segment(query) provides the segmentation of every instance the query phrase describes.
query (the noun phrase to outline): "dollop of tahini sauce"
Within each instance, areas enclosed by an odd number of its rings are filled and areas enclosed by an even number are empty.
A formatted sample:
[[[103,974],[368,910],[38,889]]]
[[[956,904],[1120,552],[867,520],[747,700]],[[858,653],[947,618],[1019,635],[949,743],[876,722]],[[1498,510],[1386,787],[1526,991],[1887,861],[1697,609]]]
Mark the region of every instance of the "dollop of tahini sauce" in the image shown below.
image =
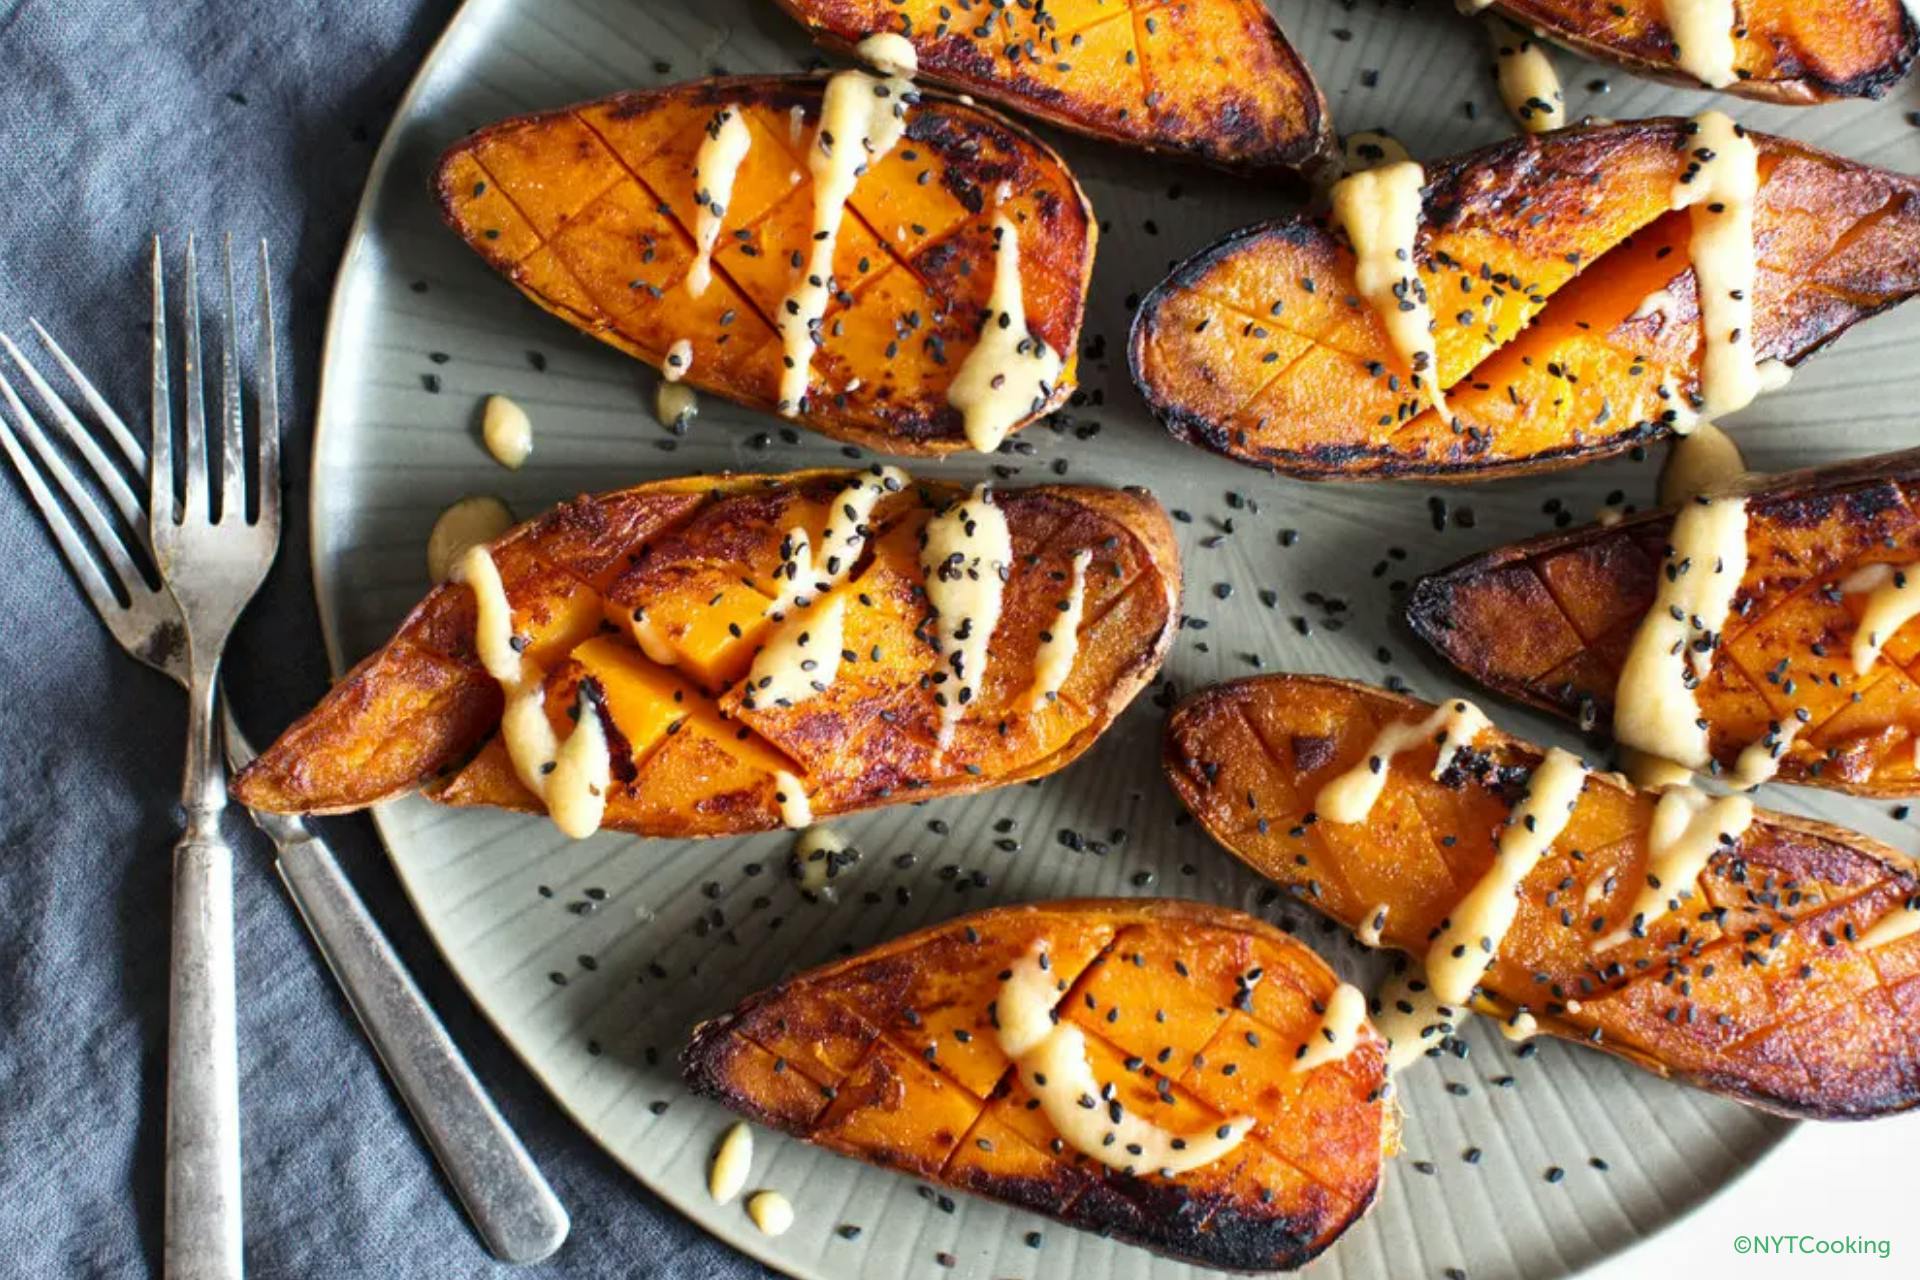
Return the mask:
[[[993,452],[1015,425],[1045,405],[1055,391],[1063,366],[1062,358],[1027,327],[1020,271],[1017,229],[1009,218],[1001,214],[994,221],[995,268],[994,279],[980,340],[966,356],[946,393],[949,404],[962,412],[967,441],[978,452]]]
[[[709,1172],[709,1192],[715,1203],[724,1205],[735,1199],[744,1188],[751,1169],[753,1149],[752,1130],[743,1122],[736,1122],[727,1131],[716,1148]]]
[[[1250,1117],[1235,1117],[1205,1134],[1178,1136],[1128,1111],[1117,1099],[1106,1099],[1088,1061],[1084,1033],[1070,1023],[1056,1021],[1054,1010],[1065,984],[1052,974],[1047,946],[1042,940],[1012,966],[1001,986],[993,1010],[1001,1048],[1016,1064],[1022,1077],[1060,1138],[1076,1151],[1104,1165],[1128,1173],[1153,1172],[1169,1178],[1215,1162],[1238,1147],[1254,1124]]]
[[[1408,366],[1415,385],[1424,389],[1442,418],[1451,418],[1439,381],[1431,308],[1415,264],[1416,241],[1423,214],[1424,171],[1418,163],[1408,160],[1376,166],[1339,179],[1331,190],[1331,221],[1345,232],[1356,258],[1355,289],[1378,315],[1393,346]]]
[[[521,784],[544,802],[555,825],[570,838],[583,838],[597,831],[603,818],[611,770],[610,752],[597,691],[585,680],[577,687],[577,723],[563,744],[554,732],[546,710],[545,671],[515,648],[511,608],[500,575],[486,545],[471,547],[460,560],[454,578],[472,588],[477,600],[476,647],[485,670],[500,684],[506,700],[499,732]]]
[[[929,604],[933,612],[933,637],[940,664],[935,676],[935,701],[942,714],[937,745],[943,750],[950,745],[955,728],[983,683],[993,633],[1002,611],[1005,586],[1013,558],[1010,532],[1004,514],[993,504],[989,487],[984,483],[927,522],[920,556]]]
[[[832,293],[831,283],[835,246],[847,201],[869,167],[890,152],[905,133],[909,109],[918,96],[910,80],[897,76],[879,79],[858,71],[844,71],[828,79],[821,115],[807,158],[814,188],[810,253],[776,318],[783,345],[783,363],[777,408],[783,416],[796,417],[804,408],[813,354],[820,341],[819,327]]]
[[[917,51],[912,43],[902,34],[891,32],[879,32],[863,38],[855,47],[855,54],[868,64],[886,75],[910,79],[918,72]]]
[[[1685,73],[1713,88],[1723,88],[1735,80],[1735,30],[1737,23],[1734,0],[1664,0],[1665,17],[1675,48],[1676,65]]]

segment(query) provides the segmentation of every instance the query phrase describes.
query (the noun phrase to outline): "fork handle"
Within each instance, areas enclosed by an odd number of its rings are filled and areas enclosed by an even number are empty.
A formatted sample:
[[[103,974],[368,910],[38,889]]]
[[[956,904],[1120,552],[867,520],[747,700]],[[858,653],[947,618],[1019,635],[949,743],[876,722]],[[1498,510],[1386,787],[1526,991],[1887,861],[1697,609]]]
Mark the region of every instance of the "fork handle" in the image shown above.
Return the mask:
[[[239,1280],[242,1275],[241,1189],[235,1007],[232,850],[219,835],[217,814],[204,828],[197,818],[174,848],[165,1200],[165,1273],[169,1280]]]
[[[568,1214],[471,1069],[351,885],[328,846],[314,835],[282,842],[276,866],[320,950],[490,1253],[510,1263],[531,1263],[551,1255],[565,1239],[570,1225]]]

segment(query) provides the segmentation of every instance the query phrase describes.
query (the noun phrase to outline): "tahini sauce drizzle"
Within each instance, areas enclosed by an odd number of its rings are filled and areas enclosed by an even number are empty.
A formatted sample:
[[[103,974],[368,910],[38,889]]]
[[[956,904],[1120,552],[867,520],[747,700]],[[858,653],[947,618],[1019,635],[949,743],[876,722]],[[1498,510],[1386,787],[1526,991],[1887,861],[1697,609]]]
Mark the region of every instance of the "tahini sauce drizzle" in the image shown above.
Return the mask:
[[[1375,1028],[1389,1043],[1387,1066],[1390,1073],[1396,1074],[1418,1060],[1456,1030],[1464,1011],[1445,1004],[1437,998],[1417,962],[1409,960],[1405,969],[1390,978],[1375,997],[1381,1009],[1374,1019]]]
[[[506,698],[500,733],[520,782],[544,802],[553,821],[563,833],[578,840],[592,834],[601,826],[611,774],[610,751],[598,702],[584,684],[580,687],[578,723],[562,744],[555,735],[545,709],[545,671],[514,648],[510,607],[499,572],[486,546],[471,547],[462,558],[454,577],[474,590],[477,601],[476,646],[484,668],[501,686]]]
[[[881,80],[856,70],[832,75],[825,90],[822,113],[807,155],[813,182],[813,214],[809,256],[776,316],[783,345],[783,364],[777,408],[783,416],[795,417],[803,406],[820,323],[830,299],[835,244],[847,201],[867,168],[890,152],[905,133],[908,111],[916,96],[912,82],[896,76]]]
[[[947,402],[962,413],[966,437],[971,447],[984,453],[996,450],[1014,426],[1046,404],[1058,383],[1063,364],[1061,357],[1027,327],[1020,274],[1017,230],[1011,220],[1002,214],[994,219],[995,273],[980,341],[967,355],[947,390]]]
[[[1842,594],[1866,594],[1868,598],[1851,644],[1851,660],[1855,676],[1865,676],[1873,667],[1888,640],[1906,623],[1920,613],[1920,563],[1904,565],[1877,563],[1858,568],[1838,585]]]
[[[1496,78],[1504,105],[1521,129],[1534,134],[1563,127],[1566,118],[1561,83],[1552,62],[1541,42],[1519,27],[1499,17],[1489,14],[1484,20],[1494,51]]]
[[[1422,220],[1424,171],[1416,161],[1401,161],[1351,173],[1331,187],[1331,222],[1345,232],[1356,256],[1355,288],[1377,313],[1394,348],[1408,365],[1416,383],[1427,391],[1435,409],[1444,419],[1451,416],[1438,380],[1431,308],[1414,262],[1417,234]]]
[[[836,679],[843,659],[846,596],[836,592],[787,617],[755,656],[744,687],[742,705],[748,709],[794,706],[826,691]]]
[[[1708,671],[1747,564],[1747,511],[1744,497],[1700,495],[1682,507],[1675,518],[1655,602],[1637,628],[1615,690],[1614,737],[1624,745],[1698,770],[1709,766],[1707,731],[1700,718],[1695,688]]]
[[[1754,204],[1759,189],[1757,148],[1745,130],[1724,113],[1710,109],[1689,121],[1686,165],[1671,191],[1673,207],[1691,209],[1689,256],[1696,281],[1703,348],[1700,373],[1701,414],[1711,419],[1746,407],[1762,392],[1783,383],[1785,366],[1771,361],[1764,370],[1756,361],[1753,340],[1753,295],[1757,270],[1754,234]]]
[[[1437,780],[1445,773],[1457,751],[1468,746],[1481,731],[1491,726],[1486,716],[1470,702],[1457,698],[1437,707],[1421,721],[1392,724],[1380,729],[1361,762],[1325,783],[1316,796],[1314,811],[1319,820],[1344,823],[1364,821],[1384,788],[1388,764],[1401,752],[1438,738],[1439,747],[1432,775]]]
[[[1664,0],[1665,19],[1676,47],[1676,64],[1679,69],[1710,87],[1723,88],[1736,79],[1734,64],[1736,52],[1734,34],[1737,23],[1734,0]]]
[[[1069,1022],[1054,1022],[1053,1012],[1062,984],[1052,975],[1045,941],[1039,942],[1010,968],[993,1007],[1001,1048],[1014,1062],[1050,1123],[1068,1146],[1101,1164],[1127,1172],[1154,1172],[1170,1177],[1212,1164],[1238,1147],[1254,1124],[1250,1117],[1234,1117],[1207,1134],[1177,1136],[1126,1110],[1118,1101],[1101,1102],[1102,1089],[1087,1060],[1084,1034]]]
[[[1013,559],[1010,532],[1004,514],[992,503],[988,486],[983,484],[926,523],[921,559],[929,604],[934,612],[934,637],[942,671],[936,676],[935,699],[942,715],[937,745],[944,750],[950,743],[954,729],[981,685],[989,656],[991,640],[1002,610],[1005,582]]]
[[[1803,725],[1798,719],[1791,718],[1783,722],[1774,722],[1766,734],[1743,748],[1726,780],[1727,785],[1737,790],[1752,790],[1776,777],[1784,757]]]
[[[694,298],[702,297],[712,281],[711,258],[732,194],[738,172],[751,146],[751,132],[739,104],[729,104],[719,110],[706,126],[706,135],[695,155],[693,170],[696,203],[695,258],[686,276],[686,288]]]
[[[1578,757],[1558,747],[1551,749],[1530,778],[1525,798],[1513,811],[1501,833],[1492,865],[1452,909],[1428,948],[1425,967],[1435,998],[1448,1005],[1466,1002],[1478,980],[1493,962],[1518,913],[1520,885],[1566,826],[1584,788],[1587,770]]]
[[[1696,495],[1727,486],[1747,473],[1745,461],[1737,444],[1726,432],[1710,421],[1702,421],[1689,433],[1676,438],[1667,457],[1659,482],[1659,500],[1662,506],[1679,506]]]
[[[851,479],[833,502],[822,536],[822,545],[816,553],[804,528],[796,526],[786,536],[776,599],[769,609],[769,617],[783,618],[790,606],[804,606],[815,596],[822,595],[846,581],[872,533],[870,522],[875,507],[886,494],[902,492],[911,481],[905,470],[891,466],[874,466]]]
[[[1367,1010],[1365,996],[1352,985],[1342,982],[1328,1000],[1319,1025],[1302,1045],[1292,1065],[1293,1072],[1301,1073],[1325,1064],[1344,1060],[1357,1047],[1360,1029],[1366,1025]]]
[[[1042,632],[1034,663],[1034,679],[1024,698],[1025,709],[1030,713],[1037,711],[1055,698],[1069,676],[1078,649],[1078,633],[1084,614],[1086,573],[1091,561],[1091,551],[1083,549],[1075,555],[1071,568],[1068,594],[1059,602],[1058,613]]]
[[[1738,794],[1715,798],[1690,786],[1674,786],[1661,793],[1648,833],[1649,856],[1644,885],[1634,899],[1625,924],[1598,941],[1596,949],[1605,950],[1637,936],[1694,895],[1697,880],[1718,848],[1734,849],[1755,817],[1751,800]]]

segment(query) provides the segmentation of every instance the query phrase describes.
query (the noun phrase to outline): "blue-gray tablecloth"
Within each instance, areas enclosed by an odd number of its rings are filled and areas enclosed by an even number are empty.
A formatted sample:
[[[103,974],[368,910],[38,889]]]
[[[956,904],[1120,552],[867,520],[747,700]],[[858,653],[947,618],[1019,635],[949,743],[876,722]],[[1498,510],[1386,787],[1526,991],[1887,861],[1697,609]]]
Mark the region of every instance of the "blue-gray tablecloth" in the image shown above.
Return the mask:
[[[265,737],[323,689],[325,672],[306,563],[306,450],[328,291],[369,161],[400,92],[455,5],[446,0],[0,0],[0,330],[22,339],[29,315],[43,320],[131,418],[144,410],[144,240],[227,230],[271,239],[287,325],[281,372],[292,495],[279,562],[236,639],[229,666],[241,718]],[[133,1276],[156,1271],[160,1244],[169,851],[183,727],[182,695],[120,654],[80,597],[10,470],[0,482],[0,912],[0,1277]],[[247,1260],[254,1277],[443,1277],[506,1274],[478,1246],[271,873],[265,843],[237,822],[243,855],[237,888]],[[686,1223],[623,1173],[563,1117],[480,1018],[422,935],[364,819],[326,825],[352,876],[574,1215],[573,1236],[555,1260],[526,1274],[727,1278],[764,1273]]]

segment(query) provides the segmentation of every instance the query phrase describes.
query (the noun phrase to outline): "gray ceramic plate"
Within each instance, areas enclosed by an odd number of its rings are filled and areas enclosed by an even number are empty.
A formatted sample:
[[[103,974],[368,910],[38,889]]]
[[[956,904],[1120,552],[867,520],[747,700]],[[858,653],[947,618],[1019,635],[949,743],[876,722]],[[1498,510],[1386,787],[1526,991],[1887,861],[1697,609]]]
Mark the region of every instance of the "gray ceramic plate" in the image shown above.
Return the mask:
[[[1186,826],[1157,772],[1159,712],[1145,697],[1084,760],[1041,785],[852,819],[842,829],[866,854],[837,907],[805,904],[784,879],[785,836],[687,844],[607,835],[569,845],[544,821],[402,801],[377,818],[426,925],[474,996],[565,1109],[642,1181],[709,1230],[785,1272],[818,1280],[1067,1276],[1095,1280],[1191,1274],[1149,1254],[969,1198],[945,1213],[910,1180],[761,1134],[751,1182],[784,1189],[797,1204],[797,1226],[775,1240],[706,1196],[703,1167],[726,1116],[678,1088],[673,1060],[690,1024],[793,971],[929,922],[991,904],[1072,895],[1178,894],[1258,910],[1260,882]],[[462,493],[497,492],[523,517],[567,496],[660,476],[728,469],[779,470],[844,461],[839,447],[814,437],[783,443],[775,420],[707,398],[697,425],[676,450],[649,414],[654,375],[536,311],[441,227],[425,186],[437,150],[469,128],[514,113],[710,73],[797,70],[813,51],[770,0],[470,0],[424,68],[380,154],[341,273],[330,328],[313,484],[315,567],[320,609],[337,670],[380,643],[425,587],[423,546],[436,513]],[[1547,526],[1551,501],[1585,520],[1614,488],[1647,502],[1658,459],[1448,493],[1456,519],[1436,532],[1422,486],[1314,487],[1276,480],[1176,444],[1144,413],[1123,364],[1129,300],[1222,231],[1286,208],[1284,192],[1060,137],[1104,224],[1081,371],[1088,403],[1019,437],[1018,477],[1146,484],[1182,512],[1188,610],[1210,626],[1182,631],[1166,674],[1182,690],[1263,667],[1378,679],[1396,673],[1430,696],[1455,686],[1392,621],[1397,590],[1414,573]],[[1471,1056],[1422,1066],[1405,1079],[1406,1154],[1393,1164],[1376,1209],[1319,1264],[1319,1275],[1549,1276],[1574,1271],[1669,1223],[1772,1148],[1784,1124],[1555,1043],[1524,1060],[1484,1027],[1467,1035]],[[1504,133],[1481,33],[1442,0],[1421,7],[1286,0],[1277,13],[1320,77],[1343,129],[1386,126],[1427,157],[1485,143]],[[1912,444],[1911,409],[1920,399],[1920,306],[1865,323],[1735,424],[1755,466],[1778,468]],[[1919,148],[1896,100],[1799,112],[1734,104],[1740,119],[1895,168],[1914,168]],[[1560,55],[1572,113],[1629,116],[1699,110],[1705,99]],[[517,474],[498,469],[476,442],[476,405],[493,391],[515,397],[537,422],[533,459]],[[1839,821],[1898,839],[1883,806],[1776,794]],[[1303,915],[1301,934],[1363,982],[1370,960],[1333,927]],[[1127,833],[1105,857],[1068,850],[1056,832]],[[916,470],[984,478],[987,461],[965,457]],[[1561,730],[1500,707],[1507,726],[1564,741]],[[1334,626],[1314,593],[1346,602]],[[1091,443],[1071,428],[1099,423]]]

